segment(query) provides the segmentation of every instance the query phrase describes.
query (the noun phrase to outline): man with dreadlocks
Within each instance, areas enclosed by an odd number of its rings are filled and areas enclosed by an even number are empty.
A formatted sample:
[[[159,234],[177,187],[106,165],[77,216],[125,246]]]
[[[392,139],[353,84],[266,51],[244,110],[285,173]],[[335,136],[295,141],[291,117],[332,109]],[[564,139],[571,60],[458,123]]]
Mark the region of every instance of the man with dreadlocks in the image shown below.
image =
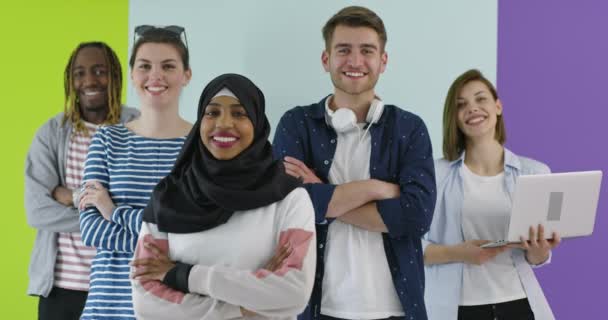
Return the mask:
[[[128,122],[138,116],[139,112],[135,109],[121,106],[122,75],[120,63],[114,51],[104,42],[87,42],[81,44],[72,52],[64,72],[65,103],[64,111],[46,122],[36,133],[27,156],[25,168],[25,205],[28,224],[38,230],[30,262],[28,294],[39,296],[38,313],[40,319],[79,319],[87,297],[91,261],[96,253],[95,248],[87,247],[82,243],[79,228],[78,195],[88,148],[92,137],[100,125]]]

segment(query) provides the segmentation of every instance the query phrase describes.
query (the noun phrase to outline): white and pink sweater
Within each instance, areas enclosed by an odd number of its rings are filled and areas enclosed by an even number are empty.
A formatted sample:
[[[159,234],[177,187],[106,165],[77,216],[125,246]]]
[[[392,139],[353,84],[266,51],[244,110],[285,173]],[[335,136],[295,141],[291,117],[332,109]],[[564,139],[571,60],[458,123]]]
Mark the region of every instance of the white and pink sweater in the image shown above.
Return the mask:
[[[159,232],[155,224],[144,222],[141,229],[134,259],[151,257],[151,253],[143,246],[144,242],[154,241],[163,250],[167,249],[172,260],[194,265],[190,272],[188,283],[190,293],[186,294],[170,288],[159,281],[144,281],[132,280],[134,309],[138,319],[243,319],[240,307],[256,312],[258,319],[293,319],[304,310],[310,296],[314,280],[316,260],[316,245],[313,207],[307,192],[302,188],[297,188],[282,200],[267,206],[245,212],[235,212],[227,223],[206,231],[186,234],[179,234]],[[289,243],[293,251],[278,270],[271,272],[262,268],[285,243]]]

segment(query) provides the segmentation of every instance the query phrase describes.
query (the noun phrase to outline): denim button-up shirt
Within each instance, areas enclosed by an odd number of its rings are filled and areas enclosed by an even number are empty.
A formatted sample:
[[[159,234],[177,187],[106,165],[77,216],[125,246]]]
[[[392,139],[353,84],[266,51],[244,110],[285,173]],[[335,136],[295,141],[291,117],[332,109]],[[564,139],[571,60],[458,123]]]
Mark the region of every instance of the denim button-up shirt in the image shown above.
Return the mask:
[[[376,201],[378,210],[388,230],[383,236],[383,242],[394,285],[405,314],[405,319],[427,319],[423,296],[424,292],[424,270],[421,243],[421,237],[427,232],[431,222],[436,198],[435,177],[430,139],[425,124],[418,116],[391,105],[385,105],[382,115],[370,128],[371,142],[370,177],[399,185],[401,190],[400,198]],[[286,156],[294,157],[304,162],[325,183],[309,184],[305,186],[310,195],[315,209],[317,237],[317,265],[315,283],[309,305],[299,319],[318,319],[321,311],[322,283],[324,271],[324,258],[328,227],[332,220],[324,217],[336,186],[329,184],[327,179],[336,149],[337,134],[327,123],[325,117],[325,101],[326,97],[318,103],[303,107],[295,107],[284,114],[277,127],[273,143],[275,158],[282,159]]]
[[[463,180],[461,176],[461,169],[464,159],[464,152],[459,159],[451,162],[441,158],[435,162],[437,185],[437,203],[435,207],[434,218],[430,229],[423,239],[423,248],[432,243],[447,245],[454,245],[465,241],[462,229]],[[425,298],[429,320],[444,320],[457,319],[459,304],[461,300],[463,263],[433,264],[425,267],[427,285],[425,293]],[[524,251],[519,249],[512,249],[512,256],[516,269],[536,320],[546,320],[555,319],[540,286],[533,272],[532,267],[526,260]],[[517,176],[523,175],[550,173],[550,169],[544,164],[534,160],[518,156],[505,148],[504,155],[504,181],[507,192],[511,198]]]

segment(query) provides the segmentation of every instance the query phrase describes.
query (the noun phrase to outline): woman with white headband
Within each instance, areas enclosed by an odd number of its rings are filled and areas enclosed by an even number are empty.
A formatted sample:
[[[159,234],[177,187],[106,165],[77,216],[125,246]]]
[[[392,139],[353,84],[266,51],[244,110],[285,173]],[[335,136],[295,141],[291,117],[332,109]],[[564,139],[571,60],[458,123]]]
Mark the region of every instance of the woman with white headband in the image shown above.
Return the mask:
[[[299,180],[286,174],[282,162],[273,160],[269,139],[270,127],[264,111],[265,106],[263,93],[248,79],[237,74],[225,74],[214,79],[204,90],[200,99],[197,121],[190,133],[171,173],[155,188],[150,203],[145,211],[134,260],[132,266],[133,302],[137,317],[141,319],[169,319],[177,316],[181,319],[230,319],[248,316],[270,319],[294,319],[306,306],[313,284],[316,254],[315,250],[314,213],[311,201]]]

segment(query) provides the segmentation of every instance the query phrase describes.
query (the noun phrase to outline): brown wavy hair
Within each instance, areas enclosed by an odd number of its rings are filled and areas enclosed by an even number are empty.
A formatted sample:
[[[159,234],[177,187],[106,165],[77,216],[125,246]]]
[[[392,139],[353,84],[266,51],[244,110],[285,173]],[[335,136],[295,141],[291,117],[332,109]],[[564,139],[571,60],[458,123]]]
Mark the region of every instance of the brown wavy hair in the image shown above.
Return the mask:
[[[447,94],[444,106],[443,119],[443,154],[444,158],[450,161],[456,160],[465,149],[465,139],[464,135],[458,126],[458,97],[463,87],[468,83],[472,81],[479,81],[485,84],[492,95],[495,101],[498,100],[498,96],[497,91],[493,84],[477,69],[471,69],[458,76],[455,81],[451,84]],[[498,114],[495,130],[495,138],[502,146],[506,141],[506,131],[503,116]]]

